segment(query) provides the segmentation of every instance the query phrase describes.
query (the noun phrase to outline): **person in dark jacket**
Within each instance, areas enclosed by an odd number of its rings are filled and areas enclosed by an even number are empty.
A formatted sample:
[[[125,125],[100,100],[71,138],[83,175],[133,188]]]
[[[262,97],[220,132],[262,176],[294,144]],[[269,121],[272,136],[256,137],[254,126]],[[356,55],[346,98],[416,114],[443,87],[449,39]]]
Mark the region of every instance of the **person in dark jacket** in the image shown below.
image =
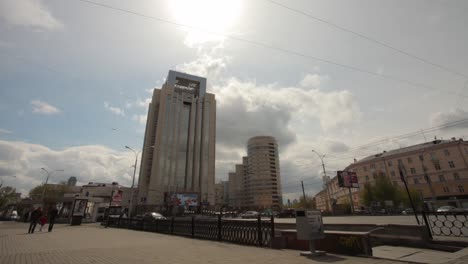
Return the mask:
[[[58,214],[58,209],[57,211],[56,207],[54,207],[49,209],[49,213],[48,215],[49,221],[48,232],[51,232],[55,223],[55,220]]]
[[[38,222],[40,217],[42,216],[42,212],[41,207],[39,207],[31,213],[31,218],[30,216],[31,222],[28,233],[34,233],[34,231]]]

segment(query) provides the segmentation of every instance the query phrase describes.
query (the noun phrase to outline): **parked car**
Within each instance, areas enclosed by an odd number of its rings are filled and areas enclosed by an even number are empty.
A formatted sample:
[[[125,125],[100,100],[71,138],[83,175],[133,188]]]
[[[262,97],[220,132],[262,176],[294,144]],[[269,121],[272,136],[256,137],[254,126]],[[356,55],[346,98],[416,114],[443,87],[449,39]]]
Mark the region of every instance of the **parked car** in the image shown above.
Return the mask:
[[[241,218],[257,218],[259,215],[259,213],[255,211],[248,211],[244,213],[241,216]]]
[[[443,206],[439,208],[438,207],[437,212],[463,212],[466,211],[462,208],[457,208],[453,206]]]
[[[17,211],[14,210],[10,215],[10,220],[15,221],[19,219]]]
[[[406,215],[410,214],[414,214],[414,210],[411,208],[407,208],[403,210],[402,213],[402,214]]]
[[[142,216],[143,220],[148,221],[163,220],[167,218],[165,217],[159,213],[155,212],[147,212]]]

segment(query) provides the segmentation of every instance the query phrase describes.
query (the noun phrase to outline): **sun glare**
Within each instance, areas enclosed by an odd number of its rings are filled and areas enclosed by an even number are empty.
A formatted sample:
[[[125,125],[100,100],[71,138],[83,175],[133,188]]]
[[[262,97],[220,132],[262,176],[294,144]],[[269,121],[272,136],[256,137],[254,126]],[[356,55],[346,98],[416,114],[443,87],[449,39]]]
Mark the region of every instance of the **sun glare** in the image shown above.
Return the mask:
[[[193,27],[197,30],[221,33],[225,33],[237,23],[241,14],[242,0],[170,0],[170,9],[173,16],[176,20],[179,23]],[[205,34],[198,32],[199,37],[204,36],[203,39],[197,40],[202,42],[207,40]]]

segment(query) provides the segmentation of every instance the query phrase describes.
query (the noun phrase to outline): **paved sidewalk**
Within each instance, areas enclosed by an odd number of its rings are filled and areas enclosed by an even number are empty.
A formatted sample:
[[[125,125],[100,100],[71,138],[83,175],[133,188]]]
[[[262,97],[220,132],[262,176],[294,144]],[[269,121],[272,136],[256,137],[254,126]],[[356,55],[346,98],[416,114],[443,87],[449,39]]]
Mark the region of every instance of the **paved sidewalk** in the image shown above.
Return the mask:
[[[404,247],[390,246],[379,246],[373,248],[373,255],[376,257],[412,262],[416,263],[433,264],[438,264],[450,262],[451,263],[468,263],[468,248],[463,249],[456,252],[446,252],[435,250],[415,248]],[[461,262],[462,259],[465,262]]]
[[[284,250],[276,250],[194,239],[152,233],[110,228],[106,229],[96,225],[70,226],[60,225],[51,233],[44,233],[26,234],[27,225],[20,223],[5,223],[0,223],[0,263],[20,264],[25,263],[46,263],[50,264],[61,263],[166,263],[180,264],[231,263],[239,264],[243,263],[252,264],[288,263],[292,264],[328,262],[353,263],[397,263],[395,262],[364,258],[359,258],[331,255],[319,258],[315,262],[300,256],[298,251]]]
[[[110,228],[106,229],[94,224],[79,226],[57,225],[52,233],[40,232],[33,234],[27,234],[27,224],[22,223],[0,222],[0,263],[19,264],[35,264],[42,263],[46,264],[78,263],[82,264],[93,263],[117,263],[121,264],[130,263],[150,263],[197,264],[213,263],[240,264],[265,264],[275,263],[304,264],[330,262],[338,262],[343,264],[354,263],[372,264],[377,263],[387,264],[403,262],[368,258],[361,258],[345,256],[329,255],[312,260],[299,256],[299,251],[285,250],[277,250],[194,239],[152,233]],[[454,263],[467,263],[467,259]]]

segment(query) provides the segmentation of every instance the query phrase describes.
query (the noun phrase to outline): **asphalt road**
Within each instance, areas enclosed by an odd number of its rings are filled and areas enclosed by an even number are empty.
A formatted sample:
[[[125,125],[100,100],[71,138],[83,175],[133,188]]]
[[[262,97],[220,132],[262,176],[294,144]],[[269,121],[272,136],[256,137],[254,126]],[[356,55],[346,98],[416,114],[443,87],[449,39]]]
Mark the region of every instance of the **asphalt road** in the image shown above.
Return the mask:
[[[396,216],[329,216],[323,217],[323,222],[326,224],[388,224],[411,225],[417,225],[416,219],[415,219],[414,215],[398,215]],[[296,218],[275,218],[275,223],[295,223]],[[421,220],[421,215],[419,215],[419,219]]]

